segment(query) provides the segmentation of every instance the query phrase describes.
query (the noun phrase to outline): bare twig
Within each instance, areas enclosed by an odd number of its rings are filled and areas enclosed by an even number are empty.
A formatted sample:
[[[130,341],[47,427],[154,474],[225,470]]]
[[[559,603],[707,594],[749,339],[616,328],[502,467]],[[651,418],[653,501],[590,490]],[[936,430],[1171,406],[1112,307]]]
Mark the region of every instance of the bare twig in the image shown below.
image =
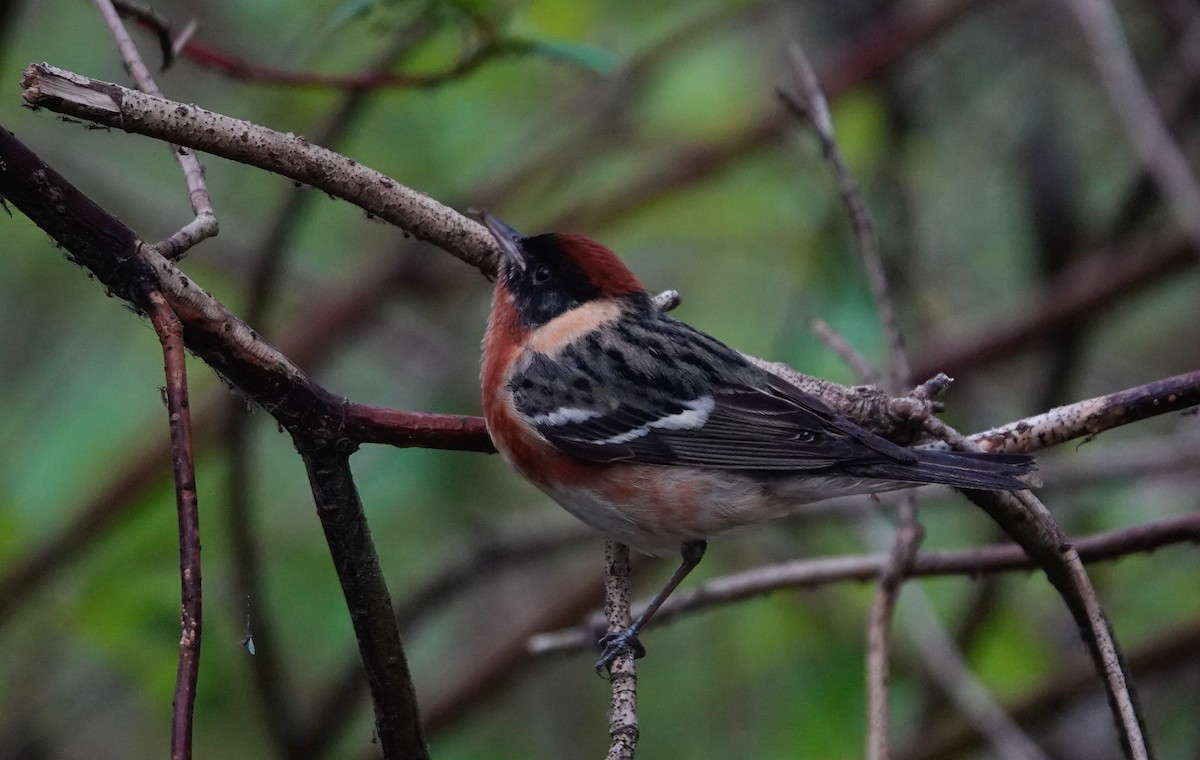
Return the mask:
[[[963,490],[969,499],[983,510],[1038,563],[1071,612],[1104,682],[1122,746],[1130,760],[1143,760],[1149,756],[1142,720],[1129,685],[1117,642],[1075,546],[1044,505],[1030,490],[1011,493],[974,490]],[[939,420],[931,418],[925,421],[931,432],[957,448],[977,451],[981,449]]]
[[[890,679],[891,623],[901,587],[923,538],[923,530],[915,515],[915,499],[910,492],[901,497],[895,538],[885,567],[881,572],[868,617],[867,636],[867,726],[866,757],[870,760],[886,760],[890,755],[889,729],[890,725]]]
[[[508,567],[546,557],[575,543],[596,538],[584,524],[574,520],[548,526],[544,518],[539,517],[536,525],[524,520],[497,530],[485,529],[479,537],[417,587],[394,600],[393,605],[402,636],[408,636],[432,615],[484,580],[494,578]],[[358,707],[364,694],[361,666],[356,657],[348,660],[337,675],[322,689],[323,695],[304,723],[298,745],[304,747],[306,756],[316,758],[325,753],[341,727],[347,723]],[[511,649],[519,654],[500,663],[493,658],[483,658],[488,666],[509,665],[523,658],[523,638],[517,636]],[[433,709],[424,711],[427,725],[443,722],[446,718],[445,702],[433,702]],[[568,589],[560,589],[553,594],[544,595],[563,600],[568,616],[578,603],[569,601],[578,594]],[[586,603],[595,597],[596,585],[589,581],[584,588]],[[542,625],[549,621],[543,620],[522,621],[523,625]],[[489,644],[500,635],[494,632],[489,637]],[[448,700],[461,706],[465,700]],[[484,673],[483,683],[490,681]]]
[[[307,468],[317,510],[346,601],[373,698],[376,732],[385,758],[410,758],[425,760],[429,755],[413,685],[391,606],[391,601],[348,462],[349,451],[312,447],[312,443],[298,438],[296,443]]]
[[[632,650],[626,649],[612,660],[608,668],[611,692],[608,716],[611,744],[605,760],[633,760],[639,736],[636,687],[637,683],[636,667]],[[628,547],[611,539],[606,539],[605,614],[608,632],[616,634],[628,629],[633,619],[630,612],[630,568]]]
[[[971,441],[985,451],[1028,452],[1044,449],[1083,436],[1095,436],[1104,431],[1162,414],[1184,410],[1200,404],[1200,369],[1116,392],[1059,407],[1048,412],[970,436]]]
[[[1106,0],[1063,0],[1075,17],[1083,33],[1104,86],[1126,134],[1146,172],[1154,179],[1176,223],[1190,239],[1193,248],[1200,256],[1200,188],[1185,156],[1171,135],[1138,69],[1123,33],[1116,9]]]
[[[855,349],[839,332],[823,319],[815,318],[809,324],[810,331],[820,339],[828,348],[850,368],[860,383],[876,385],[882,382],[882,377],[866,358]]]
[[[219,226],[209,196],[203,168],[195,154],[189,149],[173,144],[170,148],[183,171],[194,216],[193,220],[168,238],[153,246],[162,255],[170,259],[178,258],[194,245],[217,234]],[[149,95],[161,97],[161,92],[140,56],[111,0],[93,0],[116,42],[118,51],[141,91]]]
[[[1070,661],[1059,667],[1031,692],[1007,706],[1007,712],[1028,729],[1045,726],[1070,711],[1071,704],[1092,696],[1098,688],[1091,662]],[[1193,619],[1164,632],[1153,634],[1150,639],[1130,648],[1127,661],[1130,668],[1142,678],[1157,676],[1176,679],[1183,667],[1194,666],[1200,653],[1200,620]],[[919,737],[901,756],[906,760],[950,760],[968,755],[977,741],[977,728],[951,719],[942,721],[940,727]]]
[[[168,410],[179,529],[181,588],[181,634],[171,726],[171,760],[189,760],[192,755],[193,713],[198,679],[202,625],[202,606],[199,519],[185,362],[185,348],[182,324],[159,291],[149,290],[143,302],[162,344],[166,382],[164,394]]]
[[[420,759],[426,752],[415,700],[386,591],[346,459],[355,444],[341,436],[344,408],[341,401],[311,382],[303,373],[148,246],[144,245],[130,229],[115,219],[21,145],[9,132],[0,130],[0,193],[66,248],[72,260],[90,269],[114,294],[138,305],[140,289],[154,288],[180,320],[186,346],[262,405],[294,436],[309,468],[314,493],[343,587],[375,699],[379,737],[390,757],[399,752]]]
[[[316,187],[360,206],[373,215],[401,227],[419,239],[427,240],[484,272],[494,273],[494,241],[481,224],[344,156],[308,142],[302,137],[283,133],[193,106],[149,95],[40,64],[28,66],[23,83],[25,102],[130,132],[175,142],[201,151],[262,168]]]
[[[239,396],[228,397],[225,432],[228,464],[229,502],[225,511],[230,541],[236,604],[245,599],[248,629],[253,619],[253,634],[258,645],[256,655],[247,661],[268,733],[283,758],[315,757],[312,721],[303,721],[304,737],[300,736],[301,722],[286,666],[287,661],[280,651],[262,577],[259,542],[252,520],[255,466],[254,448],[248,432],[252,418]],[[282,205],[265,226],[266,231],[257,247],[260,252],[246,288],[245,322],[254,325],[263,325],[284,280],[286,245],[304,209],[308,208],[315,194],[299,188],[290,188]],[[368,91],[355,91],[344,96],[317,132],[317,144],[334,146],[373,99]],[[400,31],[373,63],[372,70],[387,71],[429,33],[427,24]],[[346,679],[350,684],[349,691],[355,695],[364,694],[361,662],[356,656],[348,664]],[[344,704],[348,710],[358,705],[360,700],[346,698]]]
[[[868,277],[877,314],[889,345],[890,392],[897,394],[910,382],[911,371],[882,260],[877,233],[859,187],[846,163],[836,140],[827,102],[814,71],[799,43],[795,42],[788,48],[793,63],[795,91],[780,87],[779,93],[784,102],[796,115],[810,122],[820,142],[823,155],[835,174],[841,195],[851,218],[857,243]]]
[[[911,369],[883,264],[877,233],[859,186],[846,163],[836,139],[828,105],[815,72],[798,42],[793,42],[789,50],[793,65],[795,92],[780,87],[779,94],[793,112],[810,123],[820,142],[823,155],[833,171],[852,223],[858,248],[867,274],[879,320],[889,347],[889,360],[884,389],[898,396],[910,382]],[[891,622],[906,572],[923,539],[923,530],[917,518],[914,496],[907,494],[901,499],[897,514],[897,527],[889,561],[876,588],[867,622],[867,724],[866,755],[869,760],[886,760],[889,756]]]
[[[781,590],[811,588],[849,581],[860,582],[877,579],[890,562],[887,554],[830,557],[792,561],[716,578],[698,587],[681,591],[670,598],[655,615],[656,627],[681,616]],[[1162,547],[1182,543],[1200,543],[1200,513],[1077,538],[1074,543],[1081,559],[1088,563],[1116,560],[1133,554],[1151,552]],[[907,577],[978,576],[995,573],[1033,570],[1039,567],[1017,544],[1003,544],[972,549],[928,551],[919,552],[908,567]],[[530,651],[538,655],[589,650],[594,646],[594,626],[600,619],[597,611],[581,626],[535,637],[529,641]],[[635,614],[645,607],[645,601],[632,605]]]

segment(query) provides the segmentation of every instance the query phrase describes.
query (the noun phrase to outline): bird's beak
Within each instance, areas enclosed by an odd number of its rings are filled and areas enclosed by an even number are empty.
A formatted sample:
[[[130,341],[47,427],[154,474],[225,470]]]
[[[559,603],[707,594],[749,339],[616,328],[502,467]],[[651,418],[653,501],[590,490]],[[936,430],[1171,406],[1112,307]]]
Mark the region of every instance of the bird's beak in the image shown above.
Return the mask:
[[[525,236],[489,214],[484,213],[481,217],[482,221],[497,241],[502,252],[503,258],[502,264],[513,266],[524,272],[526,266],[525,258],[520,246],[520,242]]]

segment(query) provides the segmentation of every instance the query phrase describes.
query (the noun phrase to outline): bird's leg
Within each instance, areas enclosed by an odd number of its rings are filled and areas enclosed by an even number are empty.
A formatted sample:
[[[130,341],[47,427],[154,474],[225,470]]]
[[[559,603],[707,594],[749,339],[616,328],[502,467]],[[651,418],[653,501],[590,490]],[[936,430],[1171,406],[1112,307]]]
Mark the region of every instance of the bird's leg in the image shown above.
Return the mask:
[[[638,639],[638,634],[669,596],[692,570],[699,564],[707,549],[707,542],[702,540],[684,542],[681,547],[681,563],[664,586],[634,622],[624,631],[609,633],[602,637],[599,642],[605,648],[595,666],[598,673],[602,673],[617,656],[627,649],[632,650],[636,659],[645,656],[645,649]]]

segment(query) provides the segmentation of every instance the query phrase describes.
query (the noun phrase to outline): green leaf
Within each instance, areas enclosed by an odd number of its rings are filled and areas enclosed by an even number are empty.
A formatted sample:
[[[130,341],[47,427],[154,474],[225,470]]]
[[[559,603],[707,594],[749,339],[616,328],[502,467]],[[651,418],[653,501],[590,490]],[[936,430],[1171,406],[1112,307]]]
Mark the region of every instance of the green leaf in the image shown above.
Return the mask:
[[[580,43],[558,40],[519,38],[509,38],[505,44],[515,50],[524,50],[549,59],[558,61],[599,73],[609,73],[618,67],[619,57],[610,51]]]
[[[374,9],[380,0],[347,0],[331,12],[328,22],[328,27],[335,28],[352,19],[365,15]]]

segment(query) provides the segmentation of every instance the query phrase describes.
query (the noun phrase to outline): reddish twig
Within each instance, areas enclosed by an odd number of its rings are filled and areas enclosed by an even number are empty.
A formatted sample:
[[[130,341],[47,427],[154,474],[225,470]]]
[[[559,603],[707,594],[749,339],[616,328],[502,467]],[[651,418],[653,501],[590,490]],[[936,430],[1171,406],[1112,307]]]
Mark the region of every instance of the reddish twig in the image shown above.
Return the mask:
[[[314,89],[328,89],[346,92],[367,92],[385,89],[431,89],[471,74],[487,62],[503,55],[527,54],[532,48],[489,37],[460,55],[457,61],[442,71],[426,73],[412,73],[371,71],[363,73],[339,74],[283,70],[251,63],[194,40],[187,41],[180,51],[184,57],[201,67],[215,71],[229,78],[264,85]]]
[[[488,434],[483,419],[479,417],[405,411],[348,403],[345,407],[345,433],[358,442],[384,444],[400,447],[418,447],[494,453],[495,449]]]
[[[375,695],[380,740],[393,756],[425,757],[424,742],[412,689],[386,591],[346,461],[350,448],[341,434],[343,403],[318,385],[154,251],[144,245],[130,229],[111,216],[24,147],[9,132],[0,130],[0,193],[66,248],[72,260],[88,268],[112,293],[135,304],[142,302],[139,291],[149,287],[157,291],[181,322],[184,344],[265,408],[295,437],[310,470],[310,480],[326,531],[371,683],[379,687]]]
[[[165,69],[180,55],[199,66],[217,72],[232,79],[264,85],[316,89],[330,89],[353,93],[363,93],[387,89],[430,89],[471,74],[488,61],[504,55],[518,55],[532,53],[535,47],[520,41],[498,38],[494,32],[478,25],[475,30],[480,38],[471,48],[462,52],[454,63],[442,71],[415,74],[391,72],[374,66],[362,73],[338,74],[285,70],[253,63],[191,38],[191,27],[176,36],[165,19],[152,10],[131,3],[117,0],[114,4],[122,14],[136,19],[139,24],[156,35],[162,49]],[[428,23],[418,22],[419,27],[429,28]]]
[[[171,760],[189,760],[192,755],[193,714],[198,680],[202,625],[202,607],[199,521],[185,361],[183,326],[160,292],[151,289],[143,302],[162,344],[166,382],[164,395],[168,411],[179,528],[181,588],[181,634],[171,726]]]

